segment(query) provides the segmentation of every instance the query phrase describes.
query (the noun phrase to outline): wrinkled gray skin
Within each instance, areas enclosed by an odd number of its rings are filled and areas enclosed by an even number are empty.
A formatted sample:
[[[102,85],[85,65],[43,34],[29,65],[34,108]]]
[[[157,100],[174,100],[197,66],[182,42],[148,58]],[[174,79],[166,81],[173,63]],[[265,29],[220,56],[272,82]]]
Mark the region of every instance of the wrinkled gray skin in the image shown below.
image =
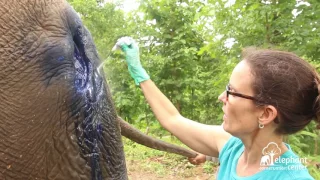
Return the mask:
[[[80,179],[87,180],[114,179],[118,180],[127,179],[122,142],[115,111],[110,96],[108,88],[103,77],[98,74],[96,68],[100,63],[96,50],[91,37],[74,10],[63,0],[0,0],[0,136],[0,179],[24,180],[29,179],[59,179],[63,180]]]
[[[100,180],[105,179],[122,180],[127,178],[123,149],[120,132],[119,122],[124,136],[136,142],[152,148],[178,154],[189,157],[195,157],[196,153],[146,136],[132,127],[116,115],[105,79],[97,73],[96,69],[100,63],[97,53],[90,34],[84,26],[74,10],[63,0],[0,0],[0,139],[0,179],[11,180],[41,179],[72,180]]]

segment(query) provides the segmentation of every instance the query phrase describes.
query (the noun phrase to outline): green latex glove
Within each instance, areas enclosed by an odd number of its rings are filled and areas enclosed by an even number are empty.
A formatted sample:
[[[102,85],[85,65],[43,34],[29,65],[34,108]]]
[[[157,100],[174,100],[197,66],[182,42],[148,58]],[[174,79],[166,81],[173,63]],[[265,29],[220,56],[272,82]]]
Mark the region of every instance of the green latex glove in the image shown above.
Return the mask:
[[[138,85],[142,82],[147,80],[151,78],[150,77],[142,66],[140,61],[139,54],[139,48],[132,38],[128,37],[124,37],[119,39],[116,45],[118,45],[122,50],[125,54],[126,58],[126,61],[128,65],[128,69],[131,76],[134,80],[136,85]]]

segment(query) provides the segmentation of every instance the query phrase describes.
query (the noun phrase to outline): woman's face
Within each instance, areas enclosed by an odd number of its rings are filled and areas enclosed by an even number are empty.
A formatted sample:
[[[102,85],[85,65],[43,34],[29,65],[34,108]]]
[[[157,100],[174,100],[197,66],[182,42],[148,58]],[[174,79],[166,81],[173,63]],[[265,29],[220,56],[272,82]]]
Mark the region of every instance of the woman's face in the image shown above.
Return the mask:
[[[223,125],[224,130],[235,136],[240,136],[252,133],[258,129],[258,119],[262,113],[261,109],[256,106],[253,100],[247,99],[233,95],[229,94],[228,98],[225,90],[218,98],[223,104],[223,113],[224,111],[223,120],[224,120]],[[253,78],[254,78],[252,74],[249,66],[246,61],[243,60],[235,67],[231,75],[229,83],[230,91],[250,96],[254,96],[252,86]]]

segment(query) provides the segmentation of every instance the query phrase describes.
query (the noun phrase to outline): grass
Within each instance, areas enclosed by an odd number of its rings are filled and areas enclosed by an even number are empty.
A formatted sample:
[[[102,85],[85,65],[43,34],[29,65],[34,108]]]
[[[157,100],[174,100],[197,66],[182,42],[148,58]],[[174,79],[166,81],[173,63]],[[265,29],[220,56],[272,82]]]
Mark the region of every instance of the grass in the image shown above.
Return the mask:
[[[193,177],[203,177],[200,179],[214,179],[215,170],[217,165],[211,162],[207,162],[201,165],[196,166],[190,163],[187,158],[179,155],[163,152],[146,147],[138,144],[126,138],[123,138],[124,148],[128,170],[129,174],[134,172],[141,173],[145,173],[157,179],[165,178],[166,179],[170,179],[167,177],[174,177],[174,179],[187,179],[185,178],[196,179]],[[161,140],[174,144],[185,147],[184,145],[175,138],[170,136],[165,136]]]

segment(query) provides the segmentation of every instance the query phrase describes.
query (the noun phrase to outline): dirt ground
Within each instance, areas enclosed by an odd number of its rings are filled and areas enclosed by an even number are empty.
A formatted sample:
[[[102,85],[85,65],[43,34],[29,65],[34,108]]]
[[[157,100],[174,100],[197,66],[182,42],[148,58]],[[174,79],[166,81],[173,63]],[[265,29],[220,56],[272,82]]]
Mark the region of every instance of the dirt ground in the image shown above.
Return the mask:
[[[215,178],[213,175],[203,174],[205,173],[200,173],[197,175],[189,177],[181,177],[169,174],[164,176],[158,176],[150,172],[138,171],[129,171],[128,174],[129,180],[215,180]]]
[[[190,169],[186,169],[179,167],[175,167],[177,168],[167,170],[168,172],[160,175],[157,173],[150,170],[145,170],[145,168],[141,167],[140,166],[138,162],[132,161],[127,161],[127,167],[129,180],[215,180],[215,174],[211,174],[205,173],[203,167],[201,166],[196,166]]]

